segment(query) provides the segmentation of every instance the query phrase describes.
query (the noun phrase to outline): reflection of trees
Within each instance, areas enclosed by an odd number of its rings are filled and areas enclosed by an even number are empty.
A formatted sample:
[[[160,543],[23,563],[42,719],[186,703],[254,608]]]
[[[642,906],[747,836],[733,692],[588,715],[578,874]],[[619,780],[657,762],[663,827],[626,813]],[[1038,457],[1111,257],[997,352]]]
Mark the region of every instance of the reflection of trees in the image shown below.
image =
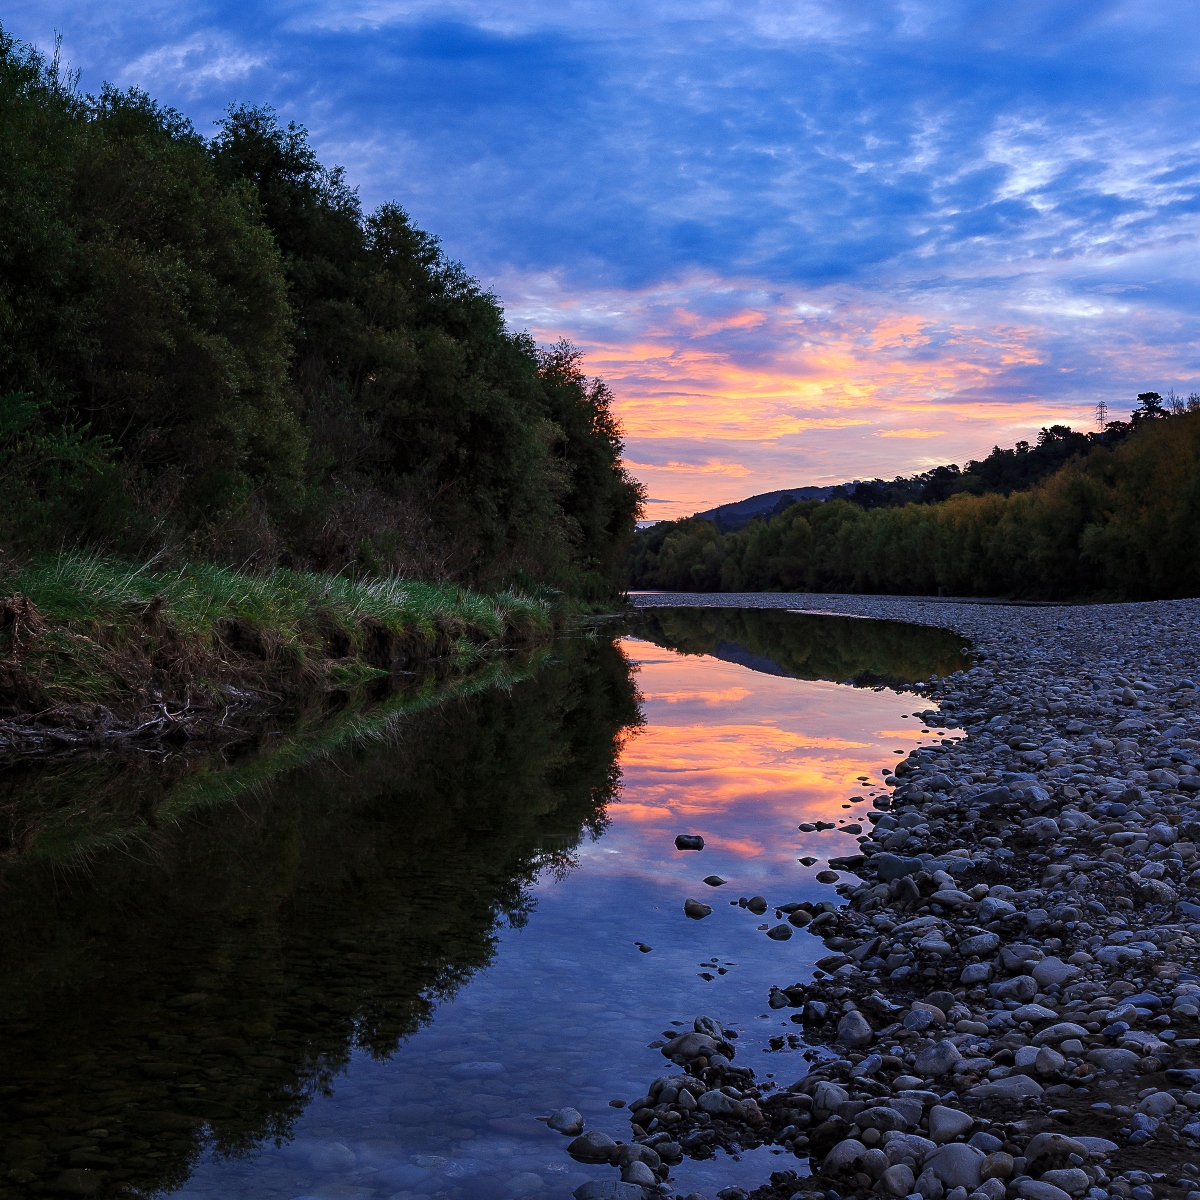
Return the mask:
[[[706,654],[754,665],[753,658],[770,660],[761,665],[798,678],[868,683],[909,682],[927,677],[931,671],[945,676],[966,666],[963,639],[949,631],[891,621],[872,621],[835,616],[816,616],[765,609],[699,608],[669,608],[642,610],[636,629],[656,642],[687,654]]]
[[[528,887],[542,870],[568,871],[580,839],[600,833],[620,781],[617,754],[623,729],[640,721],[629,666],[612,645],[574,641],[556,648],[559,661],[508,691],[497,689],[424,712],[398,725],[392,743],[366,742],[284,775],[250,798],[195,814],[154,841],[152,854],[104,853],[66,879],[46,861],[11,868],[0,896],[7,918],[0,932],[0,1044],[4,1045],[5,1087],[0,1093],[0,1156],[32,1183],[99,1154],[107,1188],[123,1182],[143,1190],[179,1185],[205,1143],[229,1153],[249,1152],[266,1137],[285,1138],[310,1097],[328,1086],[355,1047],[385,1057],[493,955],[499,922],[523,923],[533,909]],[[99,1127],[108,1133],[93,1146],[63,1150],[63,1137],[78,1142]]]

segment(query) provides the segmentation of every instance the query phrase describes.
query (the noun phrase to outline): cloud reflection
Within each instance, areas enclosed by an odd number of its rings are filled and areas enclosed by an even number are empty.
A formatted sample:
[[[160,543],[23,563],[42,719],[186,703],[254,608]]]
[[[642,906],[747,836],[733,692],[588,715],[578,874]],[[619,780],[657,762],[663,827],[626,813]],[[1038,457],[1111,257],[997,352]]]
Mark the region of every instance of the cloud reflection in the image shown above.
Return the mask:
[[[637,663],[646,724],[626,744],[620,760],[624,783],[621,803],[612,810],[614,825],[609,839],[629,856],[639,845],[668,846],[679,832],[703,834],[707,845],[701,854],[680,853],[674,861],[677,869],[698,879],[708,872],[753,874],[755,860],[792,864],[797,881],[811,873],[796,862],[807,854],[820,860],[856,852],[855,836],[832,831],[804,833],[796,828],[802,823],[860,818],[869,810],[859,775],[880,779],[880,768],[900,750],[933,740],[915,723],[906,727],[897,719],[912,707],[913,697],[887,689],[871,690],[771,675],[705,656],[675,654],[643,641],[627,639],[622,650]],[[622,825],[630,826],[630,837],[622,838]],[[623,870],[633,866],[623,855]]]

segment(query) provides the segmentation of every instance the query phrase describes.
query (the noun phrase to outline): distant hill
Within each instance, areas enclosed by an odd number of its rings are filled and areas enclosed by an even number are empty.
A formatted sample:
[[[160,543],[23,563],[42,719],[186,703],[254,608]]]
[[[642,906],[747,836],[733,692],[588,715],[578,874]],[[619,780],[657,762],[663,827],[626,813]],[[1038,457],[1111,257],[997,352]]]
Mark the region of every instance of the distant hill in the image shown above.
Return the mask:
[[[755,518],[777,515],[792,504],[808,500],[825,500],[836,490],[832,486],[810,486],[774,491],[758,495],[739,501],[725,504],[693,515],[713,521],[722,532],[732,532],[742,528]]]

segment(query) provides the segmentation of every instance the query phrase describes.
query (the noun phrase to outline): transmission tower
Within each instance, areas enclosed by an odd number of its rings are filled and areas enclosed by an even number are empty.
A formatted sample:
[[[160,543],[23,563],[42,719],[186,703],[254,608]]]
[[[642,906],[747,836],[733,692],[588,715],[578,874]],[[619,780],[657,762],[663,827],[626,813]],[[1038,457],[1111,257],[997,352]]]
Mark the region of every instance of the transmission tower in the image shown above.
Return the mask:
[[[1095,412],[1098,429],[1103,432],[1106,426],[1108,417],[1108,405],[1102,398],[1097,404]]]

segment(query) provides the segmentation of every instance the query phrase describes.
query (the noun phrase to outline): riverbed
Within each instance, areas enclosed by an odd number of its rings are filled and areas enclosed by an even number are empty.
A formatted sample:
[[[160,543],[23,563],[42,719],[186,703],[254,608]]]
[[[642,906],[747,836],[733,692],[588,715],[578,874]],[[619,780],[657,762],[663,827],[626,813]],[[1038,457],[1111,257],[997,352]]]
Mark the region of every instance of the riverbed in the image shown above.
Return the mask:
[[[668,1067],[659,1050],[664,1033],[708,1014],[737,1035],[737,1058],[764,1079],[799,1077],[807,1067],[801,1029],[765,1004],[770,986],[807,975],[826,947],[801,929],[785,941],[766,937],[775,920],[738,900],[838,901],[833,886],[816,880],[829,858],[853,853],[884,764],[914,747],[955,738],[954,727],[927,728],[915,713],[929,704],[898,688],[964,665],[962,639],[893,622],[694,611],[568,641],[525,678],[444,704],[277,775],[264,767],[268,754],[230,769],[263,777],[224,805],[216,800],[135,844],[91,848],[86,862],[11,861],[5,879],[4,1089],[7,1195],[46,1183],[64,1193],[106,1195],[123,1186],[150,1195],[429,1200],[534,1196],[563,1200],[585,1180],[611,1178],[611,1169],[573,1162],[563,1137],[537,1120],[566,1105],[579,1109],[588,1127],[628,1140],[627,1103]],[[679,1195],[762,1181],[783,1153],[765,1146],[676,1165],[669,1183]],[[153,790],[155,763],[128,767],[141,788]],[[713,908],[701,921],[683,914],[689,897]],[[676,849],[677,834],[703,836],[702,851]]]

